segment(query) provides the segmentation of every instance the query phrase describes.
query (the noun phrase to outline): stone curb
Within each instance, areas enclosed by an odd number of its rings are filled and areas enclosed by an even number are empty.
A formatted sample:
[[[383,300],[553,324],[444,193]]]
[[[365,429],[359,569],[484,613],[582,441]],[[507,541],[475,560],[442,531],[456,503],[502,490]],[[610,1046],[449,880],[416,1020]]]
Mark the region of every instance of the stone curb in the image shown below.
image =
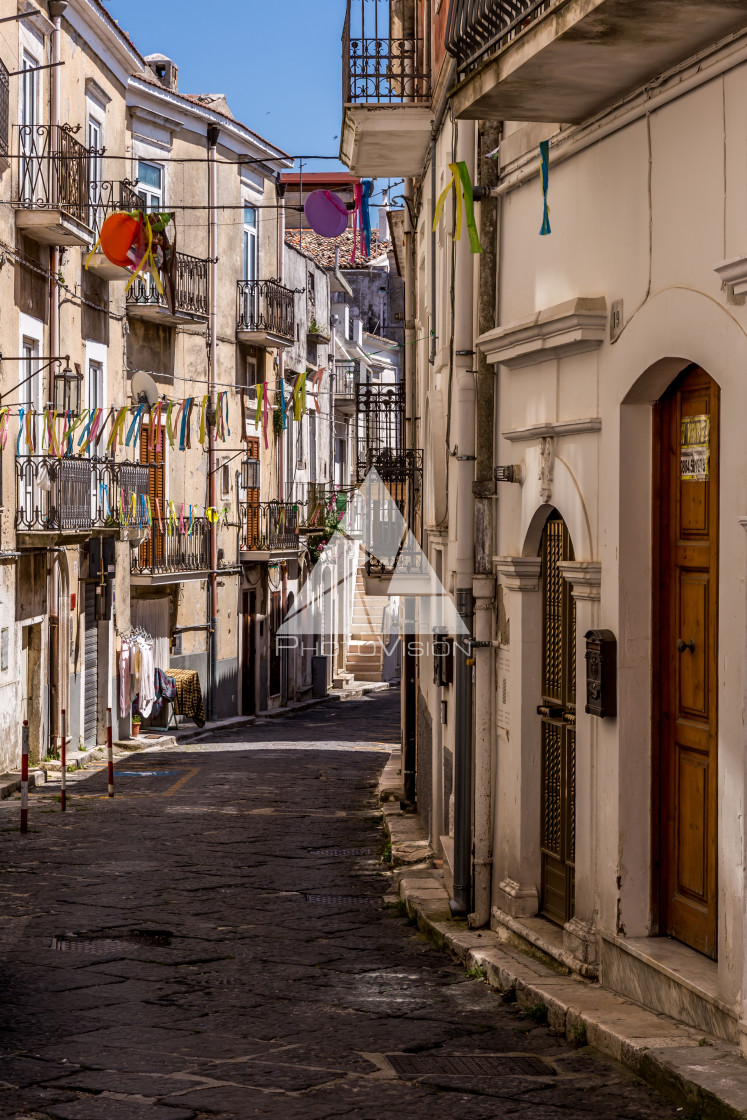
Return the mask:
[[[0,801],[5,799],[21,791],[21,777],[20,772],[9,772],[4,774],[0,775]],[[29,772],[29,788],[33,788],[44,784],[46,780],[46,772],[42,769],[36,769]]]
[[[103,759],[106,754],[106,745],[91,748],[86,751],[68,751],[66,755],[66,766],[68,770],[72,768],[77,769],[83,768],[87,762]],[[44,762],[43,766],[46,771],[61,771],[62,765],[60,759],[49,759]]]
[[[469,929],[465,921],[451,919],[443,874],[428,859],[417,867],[407,867],[395,872],[399,896],[422,933],[438,947],[450,951],[467,969],[481,969],[491,987],[514,998],[522,1008],[545,1011],[548,1025],[577,1045],[587,1044],[624,1065],[702,1120],[744,1120],[747,1115],[747,1065],[737,1046],[712,1037],[618,995],[591,980],[570,974],[561,965],[553,968],[503,941],[496,931]],[[385,800],[382,808],[394,859],[395,853],[418,850],[431,853],[419,816]],[[391,786],[392,771],[386,766],[380,780],[380,799]]]

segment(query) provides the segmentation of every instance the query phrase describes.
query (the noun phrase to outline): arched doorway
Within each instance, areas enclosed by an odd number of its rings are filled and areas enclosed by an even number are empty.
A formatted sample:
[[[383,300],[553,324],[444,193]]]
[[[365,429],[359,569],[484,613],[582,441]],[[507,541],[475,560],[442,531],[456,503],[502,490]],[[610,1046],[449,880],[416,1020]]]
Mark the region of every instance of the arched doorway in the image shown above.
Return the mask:
[[[715,959],[717,950],[717,877],[718,579],[719,533],[719,387],[702,368],[690,365],[655,405],[654,488],[654,713],[655,771],[654,816],[659,855],[659,931]]]
[[[553,510],[546,521],[541,542],[542,643],[543,651],[541,696],[538,711],[541,718],[541,872],[540,913],[562,926],[573,917],[575,906],[575,736],[576,675],[575,669],[576,612],[570,586],[558,565],[575,558],[568,528],[558,512]]]

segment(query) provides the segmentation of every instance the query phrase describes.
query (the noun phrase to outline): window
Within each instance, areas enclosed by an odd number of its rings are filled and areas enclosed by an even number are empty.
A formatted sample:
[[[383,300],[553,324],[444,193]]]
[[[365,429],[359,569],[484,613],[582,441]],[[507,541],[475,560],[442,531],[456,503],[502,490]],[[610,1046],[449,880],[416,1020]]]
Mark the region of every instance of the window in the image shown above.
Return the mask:
[[[230,498],[231,485],[230,482],[230,464],[226,462],[221,465],[219,474],[221,498]]]
[[[315,412],[310,412],[308,416],[309,434],[309,479],[312,483],[317,481],[316,423],[317,417]]]
[[[98,211],[98,206],[102,199],[102,184],[103,176],[101,152],[104,146],[103,141],[103,123],[93,115],[89,115],[87,126],[87,145],[89,149],[89,199],[91,207],[90,224],[98,236],[102,216]]]
[[[246,356],[239,366],[237,373],[237,387],[242,388],[247,390],[247,396],[253,399],[256,398],[256,387],[259,382],[258,369],[258,359],[253,356]]]
[[[146,211],[157,212],[163,208],[164,195],[163,186],[163,170],[159,165],[139,160],[137,170],[138,185],[137,190],[138,197],[144,202]]]
[[[257,211],[253,206],[245,205],[244,210],[243,243],[243,281],[252,281],[258,279],[258,251],[257,228]]]
[[[32,69],[38,65],[38,60],[24,51],[22,57],[21,67],[22,73],[21,80],[20,149],[23,157],[21,163],[21,176],[20,198],[26,202],[32,202],[38,197],[41,186],[37,181],[40,169],[38,161],[32,158],[39,139],[36,134],[38,119],[38,73]]]
[[[302,412],[300,421],[296,426],[297,430],[296,447],[296,458],[297,464],[300,468],[305,465],[305,458],[304,451],[305,447],[304,440],[305,417]]]
[[[103,363],[91,360],[88,364],[87,391],[87,400],[86,407],[91,410],[104,407],[104,376]]]
[[[24,50],[22,58],[22,85],[21,96],[22,100],[21,109],[21,125],[32,129],[36,126],[38,119],[38,72],[33,69],[40,64],[38,60]]]

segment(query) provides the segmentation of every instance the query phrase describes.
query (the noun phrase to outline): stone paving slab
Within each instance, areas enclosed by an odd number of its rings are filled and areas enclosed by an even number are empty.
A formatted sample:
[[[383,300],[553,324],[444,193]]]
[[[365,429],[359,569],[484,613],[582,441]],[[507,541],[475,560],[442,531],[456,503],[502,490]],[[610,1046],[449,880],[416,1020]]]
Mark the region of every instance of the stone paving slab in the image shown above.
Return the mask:
[[[519,1000],[504,1004],[491,986],[471,977],[421,935],[428,921],[451,938],[455,930],[422,857],[405,871],[417,898],[404,907],[383,903],[393,891],[392,869],[379,858],[386,845],[376,781],[399,738],[397,693],[381,692],[173,746],[148,747],[120,760],[115,799],[106,797],[106,771],[97,763],[71,775],[69,812],[61,814],[53,783],[31,794],[29,835],[17,833],[18,795],[0,802],[0,893],[0,1118],[11,1120],[324,1120],[347,1116],[362,1120],[493,1120],[592,1120],[685,1120],[672,1104],[615,1063],[584,1046],[578,1049],[527,1014]],[[550,1073],[505,1077],[494,1071],[506,1053],[542,1058]],[[396,1073],[386,1055],[427,1055],[437,1060],[437,1074]],[[466,1076],[455,1058],[488,1059],[480,1076]],[[509,970],[513,957],[507,950],[499,966]]]
[[[434,867],[412,874],[410,870],[397,871],[398,894],[412,920],[436,945],[447,950],[468,969],[481,969],[489,985],[503,994],[508,993],[527,1012],[540,1008],[551,1029],[573,1040],[583,1039],[585,1043],[621,1063],[679,1102],[679,1112],[693,1117],[723,1120],[747,1117],[747,1064],[738,1047],[714,1038],[704,1038],[702,1032],[643,1007],[579,976],[558,975],[566,970],[553,968],[509,946],[492,930],[471,931],[463,921],[452,920],[448,908],[448,893],[441,870]],[[403,839],[410,844],[416,827],[421,824],[418,817],[390,804],[384,817],[393,853]],[[521,1109],[511,1116],[522,1116]]]

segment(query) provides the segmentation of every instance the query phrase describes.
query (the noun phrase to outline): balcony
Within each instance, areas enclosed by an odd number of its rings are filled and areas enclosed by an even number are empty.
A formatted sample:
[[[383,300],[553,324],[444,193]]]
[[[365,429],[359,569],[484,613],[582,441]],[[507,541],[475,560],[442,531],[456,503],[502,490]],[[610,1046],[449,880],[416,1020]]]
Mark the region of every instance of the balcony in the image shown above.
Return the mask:
[[[167,325],[173,325],[189,321],[206,323],[209,315],[209,261],[176,251],[175,283],[162,274],[164,293],[160,294],[151,276],[136,280],[127,294],[126,307],[128,315]]]
[[[93,241],[97,241],[105,220],[110,214],[120,211],[134,212],[140,210],[143,204],[134,189],[134,184],[128,180],[116,181],[91,181],[89,191],[89,223],[93,231]],[[114,264],[100,251],[95,251],[91,256],[87,266],[89,270],[105,281],[128,280],[132,275],[131,270]]]
[[[375,467],[384,478],[384,469],[390,469],[409,453],[404,451],[405,439],[405,388],[403,382],[395,384],[360,384],[356,386],[355,403],[358,439],[357,456],[357,479],[362,482],[370,470]]]
[[[4,63],[0,60],[0,171],[8,170],[9,164],[9,73]]]
[[[359,382],[360,374],[360,363],[356,360],[351,362],[336,362],[335,370],[334,405],[336,410],[344,416],[354,416],[356,405],[356,388]]]
[[[120,517],[117,506],[122,505],[125,511],[130,508],[132,494],[136,497],[135,508],[140,509],[140,496],[149,492],[149,467],[128,463],[116,464],[109,459],[59,458],[44,455],[18,456],[16,463],[17,495],[15,523],[18,547],[37,547],[63,540],[68,542],[89,537],[94,531],[111,530],[122,536],[126,519]]]
[[[293,344],[296,338],[294,292],[273,279],[240,281],[237,287],[237,323],[236,334],[238,342],[264,347],[284,348]]]
[[[18,230],[39,243],[62,246],[89,246],[93,241],[92,219],[90,203],[90,170],[101,153],[85,147],[76,139],[75,133],[80,130],[69,125],[55,126],[49,125],[25,126],[17,128],[17,154],[15,160],[15,180],[12,190]]]
[[[416,21],[422,6],[406,0],[395,6],[388,0],[348,0],[342,39],[343,60],[343,120],[340,157],[355,175],[387,177],[420,175],[430,142],[432,124],[430,76],[423,34]]]
[[[242,562],[257,563],[281,557],[283,553],[298,552],[302,546],[300,535],[301,516],[298,503],[276,501],[264,503],[248,503],[242,507],[241,514],[240,544],[241,558]]]
[[[205,517],[193,519],[191,529],[181,534],[177,525],[164,523],[163,529],[154,521],[147,539],[132,553],[131,568],[131,584],[154,586],[207,578],[210,571],[210,525]]]
[[[545,122],[578,123],[745,24],[744,6],[717,0],[699,0],[695,3],[674,3],[670,0],[651,0],[644,4],[632,4],[627,0],[450,0],[445,46],[456,59],[458,83],[453,96],[454,113],[460,118]]]

